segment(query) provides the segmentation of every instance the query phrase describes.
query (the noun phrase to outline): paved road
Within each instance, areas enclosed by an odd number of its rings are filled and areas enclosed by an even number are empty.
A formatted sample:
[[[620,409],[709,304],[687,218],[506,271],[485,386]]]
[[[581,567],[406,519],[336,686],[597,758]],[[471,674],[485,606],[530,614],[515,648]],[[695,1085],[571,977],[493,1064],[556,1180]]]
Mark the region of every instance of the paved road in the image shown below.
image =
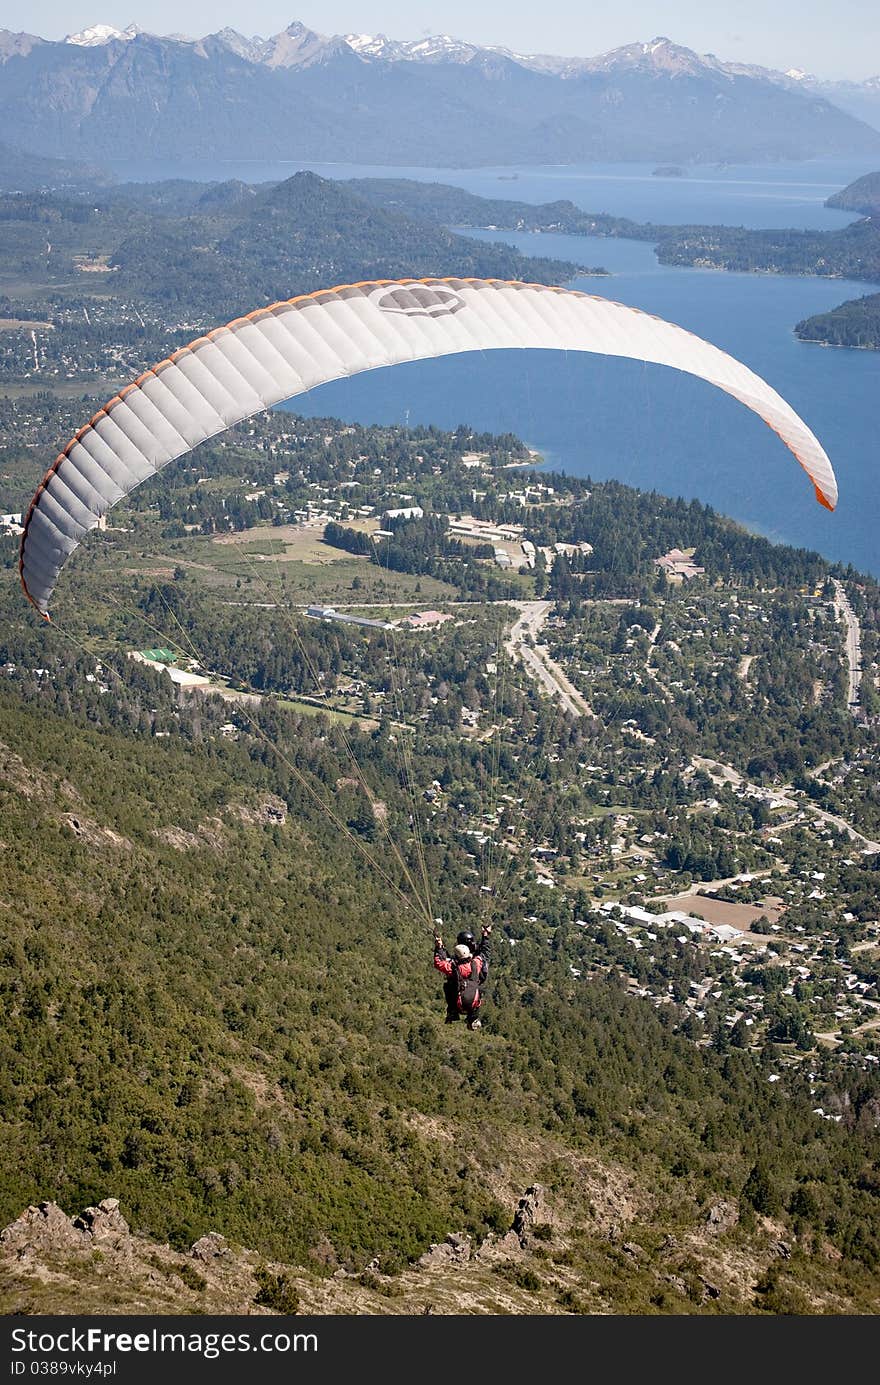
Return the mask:
[[[552,605],[549,601],[512,602],[521,613],[512,628],[505,646],[512,659],[521,658],[528,671],[537,679],[545,691],[560,702],[564,709],[574,716],[594,715],[588,703],[573,685],[559,666],[543,648],[531,648],[525,641],[530,635],[537,643],[538,633],[546,620]]]
[[[773,787],[772,792],[781,806],[796,811],[799,815],[808,814],[816,820],[846,833],[851,839],[860,844],[863,855],[880,852],[880,843],[867,837],[842,818],[826,812],[802,796],[792,796],[790,785],[777,788]],[[733,767],[708,758],[694,755],[692,759],[695,765],[737,787],[753,787]],[[794,825],[798,818],[791,821],[777,824],[776,831]]]
[[[861,676],[861,652],[859,623],[851,607],[842,583],[837,579],[832,579],[836,593],[834,605],[840,619],[844,621],[846,629],[845,646],[848,668],[848,702],[851,710],[855,713],[859,707],[859,695]]]
[[[863,854],[872,854],[880,852],[880,843],[866,837],[842,818],[827,813],[819,809],[814,804],[804,804],[817,819],[824,823],[834,826],[837,830],[846,832],[852,839],[860,843]]]
[[[695,766],[706,771],[711,777],[714,776],[736,787],[743,785],[743,776],[732,767],[726,764],[704,756],[694,755],[692,759]]]

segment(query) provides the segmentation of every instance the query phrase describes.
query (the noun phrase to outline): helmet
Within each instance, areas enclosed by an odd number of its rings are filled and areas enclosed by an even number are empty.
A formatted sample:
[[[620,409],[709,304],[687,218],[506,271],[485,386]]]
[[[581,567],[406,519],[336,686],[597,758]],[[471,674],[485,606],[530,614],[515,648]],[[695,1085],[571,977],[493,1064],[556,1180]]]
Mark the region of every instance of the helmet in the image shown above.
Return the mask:
[[[459,961],[468,961],[471,957],[471,950],[467,945],[459,943],[454,950],[454,956]]]
[[[474,950],[476,945],[476,940],[474,934],[470,931],[465,930],[459,933],[456,940],[457,944],[466,946],[470,950]]]

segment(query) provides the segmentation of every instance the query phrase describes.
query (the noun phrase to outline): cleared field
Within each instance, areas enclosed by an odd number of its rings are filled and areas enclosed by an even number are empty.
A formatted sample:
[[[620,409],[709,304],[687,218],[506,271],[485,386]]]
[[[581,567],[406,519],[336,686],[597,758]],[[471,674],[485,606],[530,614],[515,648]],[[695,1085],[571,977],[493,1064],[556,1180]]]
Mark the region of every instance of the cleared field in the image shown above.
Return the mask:
[[[782,912],[778,903],[769,899],[758,905],[738,904],[705,897],[695,894],[684,894],[664,900],[666,910],[679,910],[693,914],[709,923],[725,924],[747,933],[752,923],[763,916],[771,923],[778,922]]]
[[[229,559],[210,565],[209,569],[193,564],[199,580],[209,586],[226,587],[235,586],[236,599],[241,599],[237,582],[241,581],[241,593],[260,603],[277,602],[288,607],[311,603],[383,606],[411,600],[416,604],[447,602],[457,596],[456,588],[429,576],[384,571],[363,558],[345,554],[339,560],[328,563],[305,563],[297,560],[277,564],[266,554],[260,560],[233,550],[227,550]]]
[[[260,562],[270,559],[280,562],[299,562],[318,565],[330,563],[354,556],[325,544],[322,539],[324,524],[311,526],[260,526],[238,533],[217,535],[211,541],[212,546],[231,549],[237,553],[240,549],[249,558]]]
[[[211,541],[213,545],[242,549],[250,556],[261,560],[271,556],[280,562],[297,562],[319,565],[349,560],[365,563],[368,557],[349,554],[323,542],[324,522],[313,524],[274,526],[258,526],[238,533],[217,535]],[[360,520],[345,524],[368,534],[378,528],[378,521]]]
[[[0,317],[0,331],[29,330],[53,330],[53,325],[48,322],[36,320],[24,320],[4,317]]]
[[[378,729],[380,723],[375,719],[363,714],[350,712],[328,706],[319,706],[291,696],[277,698],[280,705],[289,706],[302,714],[311,715],[323,715],[332,720],[348,725],[356,724],[366,731],[373,731]]]
[[[247,544],[220,542],[202,536],[173,541],[173,555],[163,551],[152,537],[141,532],[134,538],[112,534],[113,544],[92,543],[83,546],[81,560],[100,571],[121,576],[172,580],[175,568],[183,567],[199,586],[237,605],[282,606],[292,610],[312,603],[389,608],[412,602],[412,606],[445,604],[459,596],[456,587],[427,575],[401,573],[380,568],[364,556],[354,555],[323,545],[315,530],[304,536],[297,530],[301,552],[292,554],[290,545],[274,536],[287,531],[266,526],[250,533],[259,535]],[[21,505],[32,492],[32,478],[21,489]],[[311,543],[316,556],[303,558]]]
[[[353,555],[325,544],[322,539],[323,524],[306,526],[260,526],[238,534],[225,534],[197,542],[198,561],[189,563],[207,585],[220,585],[241,584],[253,599],[291,605],[314,602],[378,605],[393,604],[413,598],[418,603],[447,601],[458,594],[453,586],[430,576],[402,573],[377,567],[366,555]]]

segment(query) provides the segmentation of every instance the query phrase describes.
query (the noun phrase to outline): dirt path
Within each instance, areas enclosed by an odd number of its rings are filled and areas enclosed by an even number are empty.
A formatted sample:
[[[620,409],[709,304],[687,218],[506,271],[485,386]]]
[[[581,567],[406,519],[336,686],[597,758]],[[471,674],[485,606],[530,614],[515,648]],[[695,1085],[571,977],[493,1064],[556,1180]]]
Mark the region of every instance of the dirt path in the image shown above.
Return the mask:
[[[651,666],[657,640],[661,629],[661,622],[657,622],[649,635],[648,648],[645,664],[646,673],[661,691],[669,703],[673,704],[675,700],[672,690],[661,680],[657,671]]]
[[[748,680],[750,668],[755,656],[751,654],[742,655],[738,668],[738,676],[743,682]]]

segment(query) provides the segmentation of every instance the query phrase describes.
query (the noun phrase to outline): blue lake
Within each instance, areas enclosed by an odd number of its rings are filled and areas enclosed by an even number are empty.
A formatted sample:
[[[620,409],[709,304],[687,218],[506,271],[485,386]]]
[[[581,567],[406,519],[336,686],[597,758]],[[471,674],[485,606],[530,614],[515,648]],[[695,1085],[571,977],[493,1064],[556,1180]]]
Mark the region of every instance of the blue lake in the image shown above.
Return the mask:
[[[238,178],[249,182],[276,181],[307,168],[325,178],[393,177],[452,184],[482,196],[539,203],[568,198],[586,210],[603,211],[655,223],[678,224],[685,222],[718,223],[756,227],[816,226],[831,227],[846,224],[851,215],[824,208],[824,199],[869,170],[864,161],[816,159],[807,162],[728,166],[687,166],[684,177],[654,177],[655,164],[619,163],[511,168],[504,167],[469,169],[281,161],[210,161],[173,164],[157,160],[126,161],[114,166],[118,177],[139,181],[173,177],[199,180]]]
[[[363,422],[410,422],[516,432],[559,470],[700,499],[772,539],[810,548],[880,577],[880,353],[824,348],[799,342],[791,332],[796,321],[872,291],[872,285],[848,281],[677,269],[660,266],[649,244],[548,234],[470,232],[486,240],[503,239],[522,251],[607,267],[613,277],[579,279],[573,285],[668,318],[733,353],[771,383],[804,418],[826,448],[838,477],[841,501],[833,515],[817,505],[808,480],[780,441],[748,411],[717,390],[672,370],[608,358],[549,352],[494,352],[405,365],[333,383],[292,402],[290,407],[313,416],[332,415]],[[606,210],[671,222],[670,200],[691,198],[685,219],[758,225],[834,225],[852,219],[822,207],[823,198],[857,168],[810,178],[810,165],[724,171],[701,184],[699,218],[686,179],[659,179],[632,173],[603,175]],[[573,170],[522,170],[516,182],[500,182],[491,171],[427,171],[480,193],[544,201],[562,195],[595,210],[595,182]]]
[[[772,539],[809,547],[880,577],[880,466],[880,353],[823,348],[798,342],[791,329],[801,319],[872,291],[872,285],[857,282],[677,269],[660,267],[649,244],[565,236],[475,232],[484,239],[504,239],[522,251],[607,267],[613,277],[577,280],[575,286],[658,313],[729,350],[765,378],[800,412],[826,448],[838,476],[841,502],[832,515],[816,504],[810,484],[784,446],[764,425],[721,392],[674,371],[606,358],[545,352],[498,352],[410,364],[337,382],[290,402],[297,412],[368,422],[429,423],[517,433],[558,469],[701,499]],[[688,167],[684,178],[653,177],[653,165],[623,164],[509,169],[388,168],[333,164],[201,164],[196,167],[120,169],[122,176],[279,179],[306,167],[326,177],[393,176],[456,184],[482,196],[541,202],[567,197],[581,207],[661,223],[699,222],[757,227],[840,227],[853,218],[823,206],[828,195],[869,170],[863,162],[819,160],[804,163],[722,167]]]

